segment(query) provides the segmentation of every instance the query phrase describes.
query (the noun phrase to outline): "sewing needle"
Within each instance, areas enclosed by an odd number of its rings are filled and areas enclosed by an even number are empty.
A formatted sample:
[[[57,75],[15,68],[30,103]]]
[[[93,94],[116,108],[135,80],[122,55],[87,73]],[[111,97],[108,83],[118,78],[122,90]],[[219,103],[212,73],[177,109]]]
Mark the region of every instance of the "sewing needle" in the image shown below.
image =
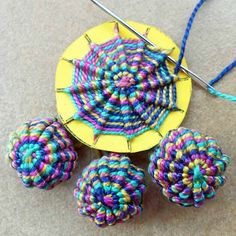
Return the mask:
[[[120,17],[97,0],[90,0],[101,9],[111,16],[124,26],[131,32],[141,39],[146,43],[156,48],[158,48],[156,44],[155,44],[146,37],[140,33],[126,22]],[[205,89],[208,90],[208,88],[214,89],[208,82],[198,75],[189,69],[181,65],[180,68],[181,70],[191,77],[201,86]],[[175,64],[177,63],[171,56],[167,56],[168,60]]]

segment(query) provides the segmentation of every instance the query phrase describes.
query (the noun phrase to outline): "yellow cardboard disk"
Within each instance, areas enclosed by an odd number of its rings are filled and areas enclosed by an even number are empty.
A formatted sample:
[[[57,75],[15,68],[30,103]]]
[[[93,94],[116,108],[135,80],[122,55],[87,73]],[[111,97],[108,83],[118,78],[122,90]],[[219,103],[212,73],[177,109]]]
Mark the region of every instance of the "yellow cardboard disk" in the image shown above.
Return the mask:
[[[100,135],[96,144],[94,144],[93,129],[81,121],[72,121],[64,126],[81,142],[93,148],[103,150],[123,153],[144,151],[153,147],[159,143],[161,136],[154,130],[147,131],[131,140],[129,149],[126,138],[118,135]],[[85,38],[85,34],[88,34],[92,41],[98,44],[101,44],[114,38],[114,23],[110,22],[107,22],[89,30],[69,46],[61,57],[69,59],[82,59],[90,50],[87,40]],[[192,89],[191,79],[187,78],[186,80],[181,80],[176,83],[177,91],[177,107],[184,111],[182,112],[171,112],[162,125],[159,131],[163,136],[170,130],[179,127],[185,116],[189,105]],[[176,59],[178,58],[179,50],[176,44],[166,35],[156,28],[151,26],[134,22],[130,22],[128,23],[141,33],[145,33],[148,27],[151,29],[148,34],[148,38],[162,49],[170,49],[175,48],[171,56]],[[57,109],[60,118],[63,123],[71,117],[73,116],[76,110],[67,93],[56,92]],[[71,85],[73,68],[71,64],[63,60],[60,60],[57,68],[56,77],[56,88],[64,88]],[[119,24],[120,35],[125,38],[137,38],[125,28]],[[185,59],[183,61],[183,65],[187,67]],[[180,77],[186,77],[186,74],[180,74]]]

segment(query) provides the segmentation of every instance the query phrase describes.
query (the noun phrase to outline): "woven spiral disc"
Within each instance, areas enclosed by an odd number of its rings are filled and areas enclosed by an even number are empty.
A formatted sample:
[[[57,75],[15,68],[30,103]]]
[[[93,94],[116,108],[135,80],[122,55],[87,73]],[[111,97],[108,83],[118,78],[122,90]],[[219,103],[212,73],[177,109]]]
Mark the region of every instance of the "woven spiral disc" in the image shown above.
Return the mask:
[[[82,215],[90,217],[98,227],[103,227],[123,222],[138,214],[142,211],[142,197],[145,190],[144,179],[144,171],[133,165],[128,157],[115,154],[109,154],[109,156],[104,156],[100,159],[92,161],[83,171],[82,175],[78,180],[77,185],[74,191],[74,196],[78,204],[79,211]]]
[[[179,126],[186,112],[191,93],[191,81],[184,75],[174,75],[173,66],[167,59],[168,55],[174,56],[178,55],[178,50],[171,50],[176,45],[166,36],[155,28],[139,24],[133,23],[145,36],[156,39],[158,44],[164,46],[159,49],[148,46],[141,40],[136,38],[116,23],[106,23],[89,31],[68,48],[58,66],[56,78],[58,112],[65,126],[78,138],[86,144],[98,149],[119,152],[135,152],[149,149],[155,145],[168,130]]]
[[[60,182],[68,180],[71,176],[72,171],[75,165],[77,155],[73,147],[73,144],[66,131],[56,119],[44,118],[46,119],[35,119],[23,124],[19,127],[10,135],[7,147],[7,158],[9,158],[11,165],[17,172],[24,186],[29,187],[35,187],[48,190],[52,188]]]
[[[159,145],[151,156],[150,159],[149,172],[153,179],[161,188],[162,193],[172,202],[177,203],[183,206],[190,206],[199,207],[204,203],[205,199],[209,199],[214,197],[218,188],[224,184],[225,180],[224,172],[229,162],[229,157],[223,154],[216,140],[208,136],[204,136],[196,131],[183,128],[179,128],[168,133],[165,138],[162,139]]]

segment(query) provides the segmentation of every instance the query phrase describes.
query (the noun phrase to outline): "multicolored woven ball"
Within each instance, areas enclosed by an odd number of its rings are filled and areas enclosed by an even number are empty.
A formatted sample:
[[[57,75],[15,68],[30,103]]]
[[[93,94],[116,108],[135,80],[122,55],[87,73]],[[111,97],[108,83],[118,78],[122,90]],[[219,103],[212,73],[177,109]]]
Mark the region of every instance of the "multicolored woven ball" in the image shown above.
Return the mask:
[[[67,180],[71,177],[71,173],[74,167],[77,156],[72,143],[67,133],[60,123],[55,119],[45,118],[47,119],[35,119],[23,124],[14,132],[10,136],[7,148],[7,156],[9,159],[13,168],[17,171],[22,183],[27,187],[37,187],[41,189],[50,189],[60,182]]]
[[[133,165],[128,157],[116,154],[111,154],[108,156],[104,156],[100,159],[92,161],[83,171],[81,178],[78,179],[77,185],[74,191],[74,196],[76,199],[79,207],[79,211],[82,215],[89,216],[95,223],[98,227],[103,227],[123,222],[136,215],[142,211],[142,198],[145,190],[144,177],[144,171]]]
[[[151,156],[150,159],[149,172],[153,179],[161,188],[162,193],[172,202],[177,203],[183,206],[190,206],[199,207],[204,204],[205,199],[209,199],[215,196],[217,188],[224,184],[225,180],[224,172],[229,162],[229,157],[223,154],[220,147],[218,145],[216,140],[208,136],[204,136],[196,131],[183,128],[179,128],[179,129],[171,131],[161,141],[159,145]]]

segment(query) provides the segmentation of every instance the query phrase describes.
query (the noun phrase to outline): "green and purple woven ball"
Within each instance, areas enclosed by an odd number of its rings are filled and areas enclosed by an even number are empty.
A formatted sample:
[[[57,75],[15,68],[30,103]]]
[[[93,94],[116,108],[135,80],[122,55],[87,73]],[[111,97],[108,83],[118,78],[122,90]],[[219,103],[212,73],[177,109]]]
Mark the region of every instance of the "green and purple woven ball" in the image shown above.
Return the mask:
[[[79,211],[82,215],[89,216],[95,223],[98,227],[103,227],[123,222],[138,214],[142,211],[142,203],[143,193],[145,192],[144,175],[143,170],[133,165],[128,157],[112,153],[99,159],[92,161],[83,171],[82,175],[78,180],[77,185],[74,191],[74,196],[77,200]]]
[[[185,206],[190,206],[199,207],[204,204],[205,199],[209,199],[214,197],[218,188],[224,184],[225,180],[224,173],[229,162],[229,157],[223,154],[216,140],[208,136],[204,136],[196,131],[183,128],[179,128],[179,129],[171,131],[162,139],[159,145],[151,156],[150,159],[149,172],[153,179],[161,188],[162,193],[172,202]]]
[[[47,190],[52,188],[60,182],[68,180],[71,176],[72,171],[74,168],[77,155],[73,147],[73,145],[66,131],[56,119],[45,118],[47,119],[35,119],[23,124],[14,132],[10,136],[7,148],[7,156],[11,162],[11,166],[16,170],[24,186],[29,187],[36,187]]]

